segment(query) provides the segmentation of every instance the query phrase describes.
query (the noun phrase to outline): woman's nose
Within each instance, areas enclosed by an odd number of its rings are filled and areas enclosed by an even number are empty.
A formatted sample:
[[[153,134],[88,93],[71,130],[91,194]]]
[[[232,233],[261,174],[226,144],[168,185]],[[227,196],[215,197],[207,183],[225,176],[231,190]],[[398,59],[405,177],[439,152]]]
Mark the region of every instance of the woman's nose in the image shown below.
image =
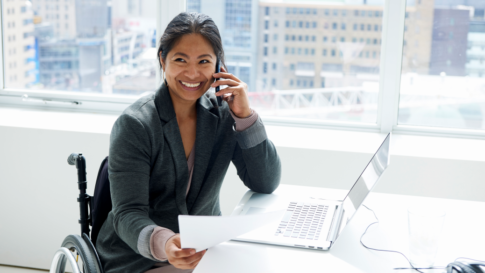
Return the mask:
[[[193,79],[197,78],[200,74],[200,73],[195,65],[194,66],[190,65],[191,66],[188,66],[185,72],[185,76],[191,79]]]

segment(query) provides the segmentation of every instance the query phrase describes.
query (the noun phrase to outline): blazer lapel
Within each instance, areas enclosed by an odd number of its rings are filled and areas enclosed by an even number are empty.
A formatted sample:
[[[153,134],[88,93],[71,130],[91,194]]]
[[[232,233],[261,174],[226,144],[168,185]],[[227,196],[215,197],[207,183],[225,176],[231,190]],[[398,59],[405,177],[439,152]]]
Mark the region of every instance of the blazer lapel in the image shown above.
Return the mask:
[[[212,104],[207,96],[203,95],[199,100],[197,106],[197,121],[196,130],[195,153],[194,167],[191,185],[187,198],[187,210],[190,212],[196,200],[203,185],[207,168],[211,157],[217,129],[219,121],[219,117],[211,112],[213,108]]]
[[[162,84],[156,95],[155,101],[160,118],[162,121],[166,122],[163,126],[163,133],[170,150],[172,156],[175,169],[175,195],[176,203],[180,213],[184,215],[188,214],[186,202],[186,194],[187,184],[189,177],[189,173],[182,140],[178,124],[169,92],[166,85]]]

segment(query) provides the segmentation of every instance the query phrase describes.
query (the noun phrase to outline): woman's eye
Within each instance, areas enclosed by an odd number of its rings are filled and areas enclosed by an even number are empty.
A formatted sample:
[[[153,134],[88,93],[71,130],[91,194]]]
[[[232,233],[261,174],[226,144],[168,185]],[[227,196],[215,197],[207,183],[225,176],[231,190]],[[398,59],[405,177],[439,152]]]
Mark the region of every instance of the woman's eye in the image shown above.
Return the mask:
[[[176,61],[179,62],[177,61],[185,62],[185,60],[181,58],[178,58],[174,60]]]
[[[200,63],[202,64],[209,63],[209,61],[207,60],[201,60]]]

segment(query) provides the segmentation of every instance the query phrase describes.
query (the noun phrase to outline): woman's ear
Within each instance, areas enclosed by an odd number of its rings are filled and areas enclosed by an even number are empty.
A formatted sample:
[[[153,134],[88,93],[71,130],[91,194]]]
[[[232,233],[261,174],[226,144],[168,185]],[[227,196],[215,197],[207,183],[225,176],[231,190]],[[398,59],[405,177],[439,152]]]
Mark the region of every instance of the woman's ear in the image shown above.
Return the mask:
[[[162,53],[160,50],[159,55],[160,64],[161,66],[163,71],[165,72],[165,64],[163,59],[162,58]]]

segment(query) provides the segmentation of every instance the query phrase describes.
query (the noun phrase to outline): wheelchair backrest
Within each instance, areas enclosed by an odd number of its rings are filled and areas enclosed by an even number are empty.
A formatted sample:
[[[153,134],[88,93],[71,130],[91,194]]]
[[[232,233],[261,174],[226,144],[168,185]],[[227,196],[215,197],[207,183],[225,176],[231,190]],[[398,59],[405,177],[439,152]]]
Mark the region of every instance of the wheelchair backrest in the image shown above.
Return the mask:
[[[99,169],[97,177],[95,186],[94,195],[91,200],[91,213],[90,211],[92,225],[91,240],[94,246],[96,245],[96,240],[100,230],[108,215],[112,208],[112,204],[110,192],[110,184],[108,174],[108,156],[102,162]]]

